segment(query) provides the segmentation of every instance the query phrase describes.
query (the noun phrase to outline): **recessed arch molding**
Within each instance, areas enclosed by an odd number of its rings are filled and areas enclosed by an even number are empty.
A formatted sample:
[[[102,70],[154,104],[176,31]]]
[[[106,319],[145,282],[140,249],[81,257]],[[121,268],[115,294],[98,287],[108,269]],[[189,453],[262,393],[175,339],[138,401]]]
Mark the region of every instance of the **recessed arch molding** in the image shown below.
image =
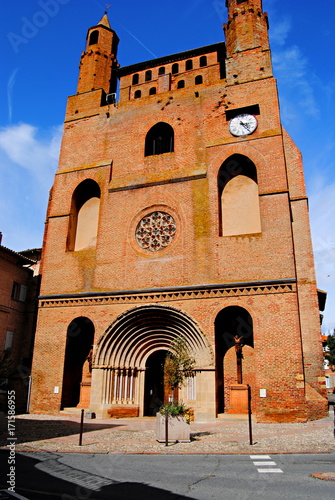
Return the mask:
[[[149,355],[158,350],[171,350],[171,344],[176,338],[185,337],[190,353],[196,360],[195,369],[213,366],[214,360],[212,348],[208,341],[197,324],[188,314],[174,307],[158,305],[145,305],[128,310],[120,315],[110,326],[98,342],[93,361],[93,368],[130,368],[145,369],[145,364]]]

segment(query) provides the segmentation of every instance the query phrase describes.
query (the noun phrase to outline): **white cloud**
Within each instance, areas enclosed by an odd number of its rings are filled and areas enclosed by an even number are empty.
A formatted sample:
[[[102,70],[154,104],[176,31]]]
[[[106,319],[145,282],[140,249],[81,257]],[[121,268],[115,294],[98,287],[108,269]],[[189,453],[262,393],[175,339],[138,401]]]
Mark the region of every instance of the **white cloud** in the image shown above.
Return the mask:
[[[285,103],[285,107],[291,109],[283,117],[287,120],[297,120],[297,110],[300,109],[306,114],[314,117],[318,117],[320,112],[314,93],[314,89],[312,84],[308,61],[298,46],[292,46],[287,48],[274,50],[272,59],[273,63],[274,73],[280,82],[281,90],[281,100]]]
[[[291,19],[287,17],[282,19],[277,22],[271,23],[271,28],[269,32],[272,47],[276,45],[281,46],[285,45],[288,35],[291,29]]]
[[[57,127],[51,131],[51,135],[43,139],[37,137],[38,129],[28,124],[19,124],[0,129],[0,149],[7,155],[8,159],[18,166],[25,168],[31,175],[35,176],[35,180],[40,183],[49,178],[51,173],[54,172],[54,167],[58,159],[61,134],[61,127]]]
[[[3,244],[15,250],[20,250],[41,245],[48,194],[52,184],[53,176],[57,166],[62,127],[57,127],[51,130],[48,135],[40,137],[38,129],[27,123],[0,128],[0,230],[4,235]]]

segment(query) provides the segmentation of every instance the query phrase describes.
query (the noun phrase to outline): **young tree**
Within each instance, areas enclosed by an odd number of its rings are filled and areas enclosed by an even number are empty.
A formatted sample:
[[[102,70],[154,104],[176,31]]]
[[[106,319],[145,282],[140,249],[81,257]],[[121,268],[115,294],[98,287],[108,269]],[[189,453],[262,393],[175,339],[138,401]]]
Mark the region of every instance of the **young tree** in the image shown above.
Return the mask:
[[[169,351],[166,357],[164,365],[164,377],[166,384],[170,387],[171,391],[182,386],[185,382],[186,378],[193,376],[193,371],[195,363],[195,359],[190,355],[185,337],[181,337],[174,340],[171,345],[171,351]]]
[[[325,359],[329,361],[329,365],[332,370],[335,371],[335,332],[334,330],[333,334],[329,335],[326,342],[327,351],[325,353]]]

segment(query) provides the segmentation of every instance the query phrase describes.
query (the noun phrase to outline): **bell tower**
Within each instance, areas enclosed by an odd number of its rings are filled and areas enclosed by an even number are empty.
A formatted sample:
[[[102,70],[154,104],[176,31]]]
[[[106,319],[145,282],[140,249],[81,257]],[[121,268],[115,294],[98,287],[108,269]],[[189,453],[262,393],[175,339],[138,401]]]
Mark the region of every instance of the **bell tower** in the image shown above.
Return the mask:
[[[226,0],[226,4],[228,9],[228,21],[224,26],[226,40],[227,62],[226,60],[227,80],[227,84],[234,84],[243,83],[273,76],[268,34],[269,27],[267,14],[263,13],[262,4],[262,0]]]
[[[95,90],[101,89],[107,94],[115,92],[116,82],[113,72],[118,67],[116,58],[119,39],[115,32],[111,29],[107,14],[105,14],[97,25],[89,28],[86,39],[86,49],[82,54],[80,64],[80,71],[77,90],[77,94],[88,92]]]

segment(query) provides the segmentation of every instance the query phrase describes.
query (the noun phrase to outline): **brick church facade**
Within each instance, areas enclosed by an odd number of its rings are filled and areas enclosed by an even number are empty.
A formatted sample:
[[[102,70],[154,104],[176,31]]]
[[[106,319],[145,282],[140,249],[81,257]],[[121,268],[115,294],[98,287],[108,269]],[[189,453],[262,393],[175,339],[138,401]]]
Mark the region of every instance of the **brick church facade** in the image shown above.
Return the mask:
[[[105,16],[87,32],[86,50],[82,53],[77,93],[68,100],[60,159],[50,196],[43,249],[42,280],[32,377],[31,412],[55,413],[67,407],[84,407],[96,413],[97,417],[153,415],[165,397],[162,364],[175,338],[184,338],[195,361],[194,374],[179,391],[179,399],[193,408],[198,421],[211,421],[224,412],[234,412],[230,390],[236,383],[235,336],[243,337],[243,383],[251,386],[253,412],[260,421],[301,421],[327,415],[318,303],[301,154],[281,124],[276,81],[273,76],[268,36],[268,19],[259,0],[227,0],[228,20],[224,27],[226,41],[121,68],[117,62],[118,38]]]

